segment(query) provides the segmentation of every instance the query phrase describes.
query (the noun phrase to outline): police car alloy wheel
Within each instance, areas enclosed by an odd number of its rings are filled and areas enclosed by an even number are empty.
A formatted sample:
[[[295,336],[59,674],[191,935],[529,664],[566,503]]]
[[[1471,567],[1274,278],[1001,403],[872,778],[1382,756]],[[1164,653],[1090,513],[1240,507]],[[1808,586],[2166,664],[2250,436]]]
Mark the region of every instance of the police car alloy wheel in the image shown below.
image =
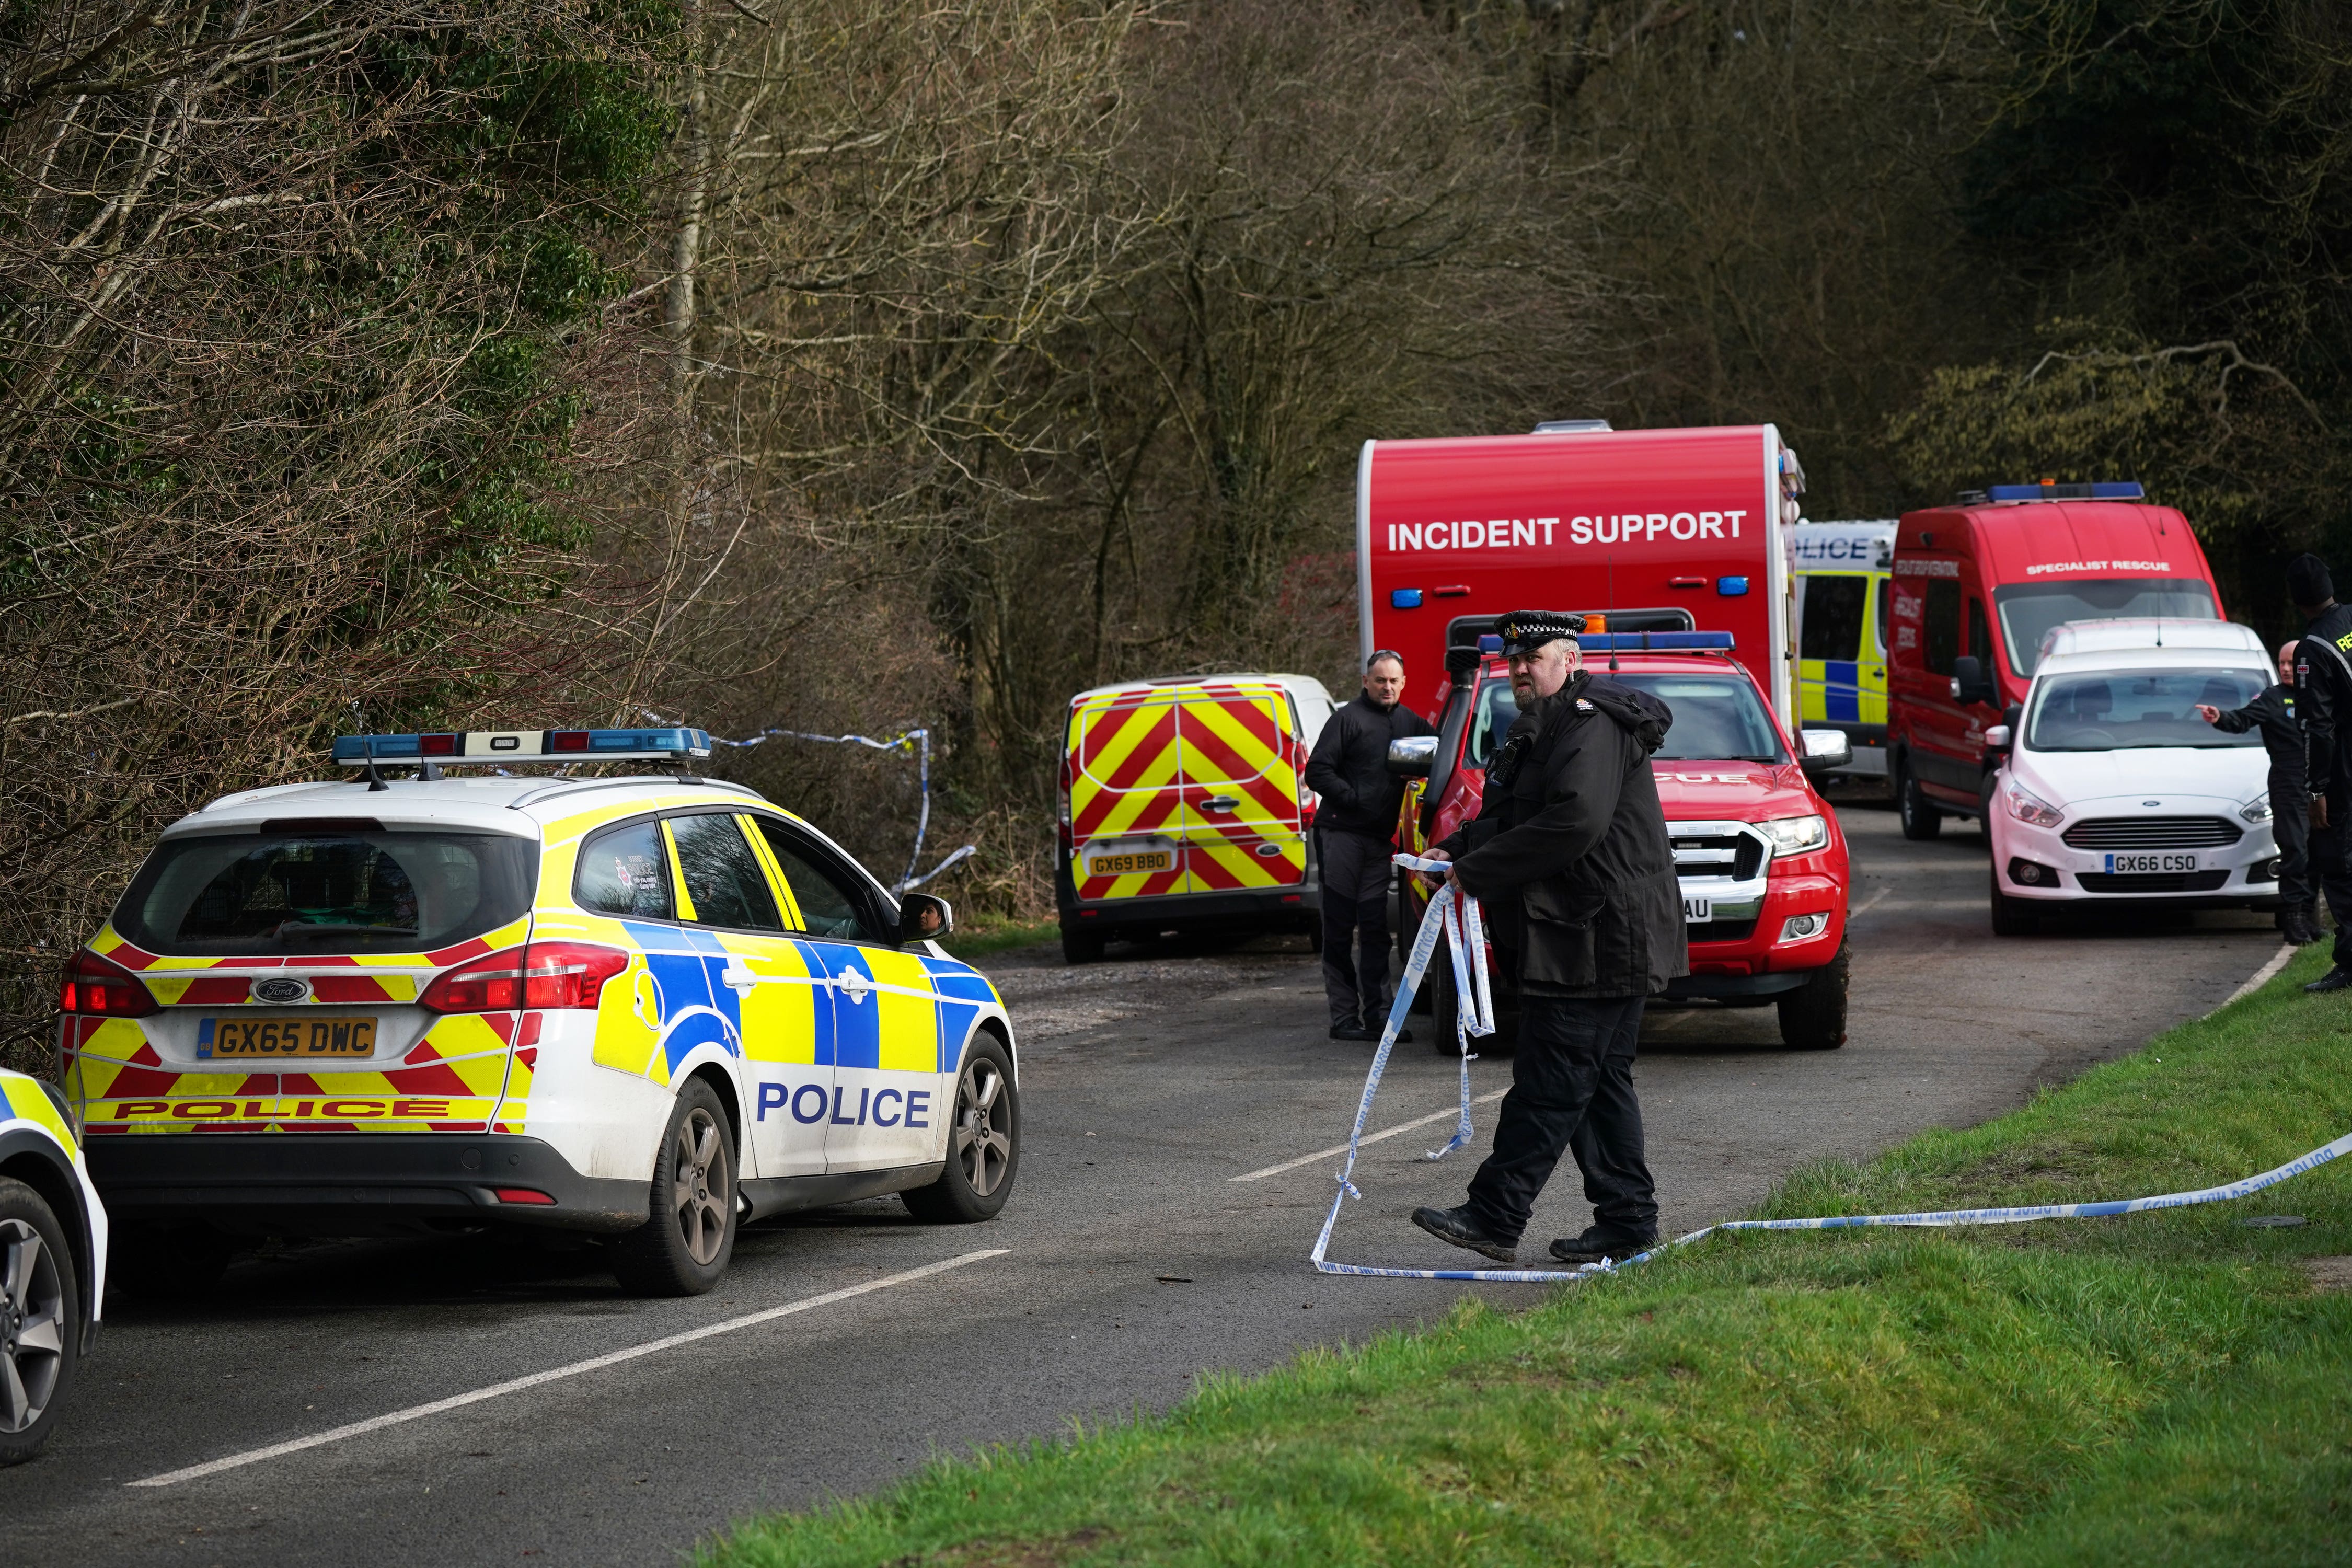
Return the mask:
[[[75,1276],[63,1229],[47,1203],[31,1186],[0,1177],[0,1464],[14,1464],[34,1458],[48,1437],[73,1373],[79,1321]]]
[[[959,1077],[954,1111],[949,1131],[945,1170],[932,1185],[903,1193],[903,1200],[915,1217],[933,1223],[971,1223],[992,1218],[1005,1205],[1017,1173],[1019,1159],[1019,1097],[1004,1047],[991,1034],[975,1035]]]
[[[643,1295],[689,1295],[709,1290],[728,1267],[736,1237],[738,1206],[730,1127],[718,1095],[699,1078],[681,1089],[656,1157],[646,1224],[621,1238],[614,1271],[625,1289]]]

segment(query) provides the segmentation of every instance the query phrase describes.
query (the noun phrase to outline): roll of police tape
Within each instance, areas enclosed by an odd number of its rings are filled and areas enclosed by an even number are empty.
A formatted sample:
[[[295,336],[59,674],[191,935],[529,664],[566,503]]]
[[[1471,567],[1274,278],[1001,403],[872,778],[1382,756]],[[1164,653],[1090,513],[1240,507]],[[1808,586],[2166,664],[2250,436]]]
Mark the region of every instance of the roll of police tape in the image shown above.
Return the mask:
[[[1483,923],[1475,899],[1458,898],[1451,883],[1433,896],[1419,930],[1360,1099],[1335,1195],[1310,1255],[1315,1268],[1324,1273],[1370,1277],[1517,1283],[1569,1282],[1636,1265],[1721,1231],[1823,1230],[1878,1226],[1950,1226],[2024,1223],[2051,1218],[2099,1217],[2241,1200],[2352,1152],[2352,1134],[2347,1134],[2273,1169],[2224,1185],[2128,1200],[1893,1214],[1720,1222],[1674,1238],[1625,1259],[1560,1269],[1419,1269],[1332,1262],[1327,1256],[1331,1235],[1345,1200],[1362,1195],[1351,1180],[1362,1131],[1395,1039],[1442,935],[1447,939],[1461,1005],[1457,1010],[1457,1042],[1462,1052],[1461,1118],[1453,1141],[1426,1157],[1434,1161],[1468,1143],[1472,1135],[1467,1037],[1493,1033],[1491,987],[1486,959]],[[1443,871],[1447,862],[1399,854],[1395,863],[1414,870]]]

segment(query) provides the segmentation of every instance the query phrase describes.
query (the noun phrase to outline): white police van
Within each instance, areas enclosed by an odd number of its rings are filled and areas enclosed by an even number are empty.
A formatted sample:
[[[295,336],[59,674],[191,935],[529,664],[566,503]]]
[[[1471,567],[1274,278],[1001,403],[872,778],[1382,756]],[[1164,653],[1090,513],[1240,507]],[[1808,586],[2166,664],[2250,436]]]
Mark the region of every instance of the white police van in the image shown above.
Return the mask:
[[[2137,618],[2065,623],[2044,635],[2026,700],[1981,737],[2000,763],[1989,784],[1987,823],[1991,850],[1990,918],[1998,934],[2030,933],[2042,914],[2073,903],[2126,903],[2201,907],[2274,907],[2280,888],[2264,751],[2258,731],[2228,734],[2201,719],[2199,705],[2234,710],[2246,704],[2276,679],[2269,654],[2252,628],[2224,622]]]

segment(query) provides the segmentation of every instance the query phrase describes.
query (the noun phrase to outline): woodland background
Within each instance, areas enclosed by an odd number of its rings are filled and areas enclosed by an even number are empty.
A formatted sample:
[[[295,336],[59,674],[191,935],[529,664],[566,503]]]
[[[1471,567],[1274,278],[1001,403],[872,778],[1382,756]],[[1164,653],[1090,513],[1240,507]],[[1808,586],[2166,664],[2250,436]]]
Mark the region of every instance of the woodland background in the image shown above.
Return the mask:
[[[719,732],[933,730],[940,745],[933,845],[982,847],[938,886],[969,910],[1014,916],[1047,908],[1053,773],[1067,695],[1107,679],[1232,666],[1302,669],[1351,690],[1353,458],[1362,438],[1526,429],[1538,418],[1601,416],[1625,426],[1774,420],[1805,458],[1811,517],[1881,517],[1990,480],[2137,476],[2200,528],[2235,616],[2283,630],[2282,558],[2314,546],[2352,563],[2352,7],[2315,0],[1012,0],[960,7],[858,0],[6,0],[0,21],[0,984],[7,1059],[37,1066],[56,962],[96,926],[161,826],[221,791],[315,774],[336,731],[680,718]],[[899,757],[781,740],[720,762],[897,875],[913,833],[913,770]]]

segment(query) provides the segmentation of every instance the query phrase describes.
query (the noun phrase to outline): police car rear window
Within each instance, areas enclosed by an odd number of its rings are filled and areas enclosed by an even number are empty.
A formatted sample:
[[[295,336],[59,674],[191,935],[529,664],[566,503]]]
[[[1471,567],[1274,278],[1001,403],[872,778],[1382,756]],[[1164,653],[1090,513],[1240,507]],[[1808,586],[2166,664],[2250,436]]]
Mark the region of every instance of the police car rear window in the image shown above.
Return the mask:
[[[433,830],[305,830],[290,826],[256,835],[181,837],[160,844],[127,891],[113,919],[117,930],[135,945],[155,953],[186,956],[269,956],[415,952],[446,947],[508,924],[528,911],[537,870],[537,845],[511,836]]]

